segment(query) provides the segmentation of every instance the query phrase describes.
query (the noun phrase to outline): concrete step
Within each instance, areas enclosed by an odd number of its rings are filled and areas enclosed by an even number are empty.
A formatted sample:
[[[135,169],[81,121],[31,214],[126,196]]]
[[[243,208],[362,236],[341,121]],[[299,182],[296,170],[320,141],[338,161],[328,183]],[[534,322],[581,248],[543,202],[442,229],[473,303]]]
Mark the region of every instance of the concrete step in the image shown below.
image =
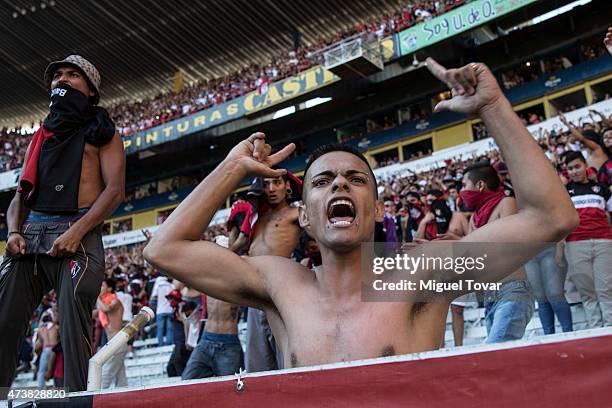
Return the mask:
[[[167,362],[162,364],[154,364],[145,366],[133,367],[126,371],[126,378],[151,377],[155,377],[166,376],[166,366]]]
[[[134,358],[139,358],[147,356],[147,357],[150,356],[162,354],[171,354],[173,349],[174,345],[168,345],[170,346],[155,347],[136,350],[136,357]]]
[[[126,358],[125,361],[126,368],[137,366],[142,366],[146,365],[163,363],[167,363],[172,353],[161,353],[147,356],[137,356],[134,358]]]
[[[147,348],[152,347],[156,347],[158,343],[156,338],[148,338],[150,339],[140,340],[136,340],[133,345],[134,349]]]
[[[161,376],[159,377],[148,377],[138,378],[136,377],[132,378],[128,378],[128,386],[132,387],[135,386],[157,386],[162,387],[177,383],[181,381],[181,377],[173,377]]]

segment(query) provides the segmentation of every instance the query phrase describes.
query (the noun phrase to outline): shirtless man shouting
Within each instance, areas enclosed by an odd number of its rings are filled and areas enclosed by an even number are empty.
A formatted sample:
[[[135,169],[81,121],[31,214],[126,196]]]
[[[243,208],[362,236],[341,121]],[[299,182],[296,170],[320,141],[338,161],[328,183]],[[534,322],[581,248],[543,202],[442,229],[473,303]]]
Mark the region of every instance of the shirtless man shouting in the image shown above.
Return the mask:
[[[217,298],[238,304],[245,304],[265,310],[288,367],[303,366],[432,350],[439,346],[444,335],[446,314],[451,300],[429,304],[416,314],[416,302],[363,302],[361,298],[362,284],[362,243],[373,240],[377,194],[374,176],[366,160],[351,149],[321,149],[309,162],[304,177],[303,205],[299,213],[300,225],[319,242],[323,264],[313,272],[284,257],[266,256],[243,258],[214,244],[199,241],[199,236],[209,223],[220,205],[246,175],[279,177],[284,171],[270,169],[289,155],[295,146],[290,145],[273,155],[262,133],[256,133],[236,146],[220,164],[171,215],[145,250],[146,259],[182,281]],[[502,151],[514,182],[519,211],[515,214],[491,222],[460,240],[464,242],[558,242],[578,224],[578,217],[553,168],[514,112],[488,68],[482,64],[470,64],[459,69],[446,69],[429,58],[428,69],[452,89],[453,99],[440,102],[435,111],[447,110],[479,115]],[[503,258],[490,259],[481,273],[487,281],[499,281],[535,255],[534,251],[507,251]]]

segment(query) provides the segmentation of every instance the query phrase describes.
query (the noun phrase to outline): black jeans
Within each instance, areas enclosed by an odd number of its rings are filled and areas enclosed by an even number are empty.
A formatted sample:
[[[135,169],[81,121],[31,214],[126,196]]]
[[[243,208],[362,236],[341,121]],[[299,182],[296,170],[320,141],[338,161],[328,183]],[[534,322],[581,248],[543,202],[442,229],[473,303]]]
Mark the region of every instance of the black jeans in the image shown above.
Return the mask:
[[[167,371],[168,377],[174,377],[181,376],[183,372],[191,354],[191,350],[188,350],[183,342],[175,343],[174,348],[167,365]]]
[[[99,293],[104,274],[104,256],[100,227],[95,228],[85,235],[76,254],[70,257],[52,257],[45,254],[59,235],[68,229],[69,225],[51,222],[40,222],[27,224],[22,230],[27,244],[27,254],[15,259],[6,257],[0,268],[0,387],[9,387],[14,379],[18,351],[29,327],[29,322],[35,309],[40,303],[44,294],[53,289],[57,292],[60,324],[60,334],[64,355],[65,384],[71,392],[86,390],[88,362],[91,356],[92,311]],[[0,395],[0,399],[4,399],[6,395]]]

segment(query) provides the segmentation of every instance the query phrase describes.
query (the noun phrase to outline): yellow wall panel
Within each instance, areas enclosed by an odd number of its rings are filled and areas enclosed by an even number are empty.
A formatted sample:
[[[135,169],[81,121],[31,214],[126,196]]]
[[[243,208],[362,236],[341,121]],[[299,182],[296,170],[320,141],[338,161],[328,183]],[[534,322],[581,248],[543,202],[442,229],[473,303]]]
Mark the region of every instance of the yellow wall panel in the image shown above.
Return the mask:
[[[471,127],[469,122],[465,122],[460,124],[459,124],[435,131],[433,137],[433,147],[435,151],[461,144],[473,141]]]
[[[142,212],[134,214],[132,221],[132,226],[134,230],[148,227],[153,226],[157,224],[157,212],[160,210],[154,209],[156,210]]]

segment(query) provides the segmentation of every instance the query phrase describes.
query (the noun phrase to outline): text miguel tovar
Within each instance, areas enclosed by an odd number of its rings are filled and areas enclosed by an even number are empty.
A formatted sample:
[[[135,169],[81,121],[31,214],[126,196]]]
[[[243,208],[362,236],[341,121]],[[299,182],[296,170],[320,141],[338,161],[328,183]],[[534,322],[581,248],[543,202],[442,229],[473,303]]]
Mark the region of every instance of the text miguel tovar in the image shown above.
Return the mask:
[[[418,282],[406,280],[401,280],[397,282],[386,282],[382,280],[375,280],[372,285],[375,291],[431,291],[439,293],[455,291],[469,291],[467,292],[486,290],[499,290],[501,286],[502,282],[478,282],[474,280],[465,279],[452,282],[439,282],[435,280],[419,280]]]

